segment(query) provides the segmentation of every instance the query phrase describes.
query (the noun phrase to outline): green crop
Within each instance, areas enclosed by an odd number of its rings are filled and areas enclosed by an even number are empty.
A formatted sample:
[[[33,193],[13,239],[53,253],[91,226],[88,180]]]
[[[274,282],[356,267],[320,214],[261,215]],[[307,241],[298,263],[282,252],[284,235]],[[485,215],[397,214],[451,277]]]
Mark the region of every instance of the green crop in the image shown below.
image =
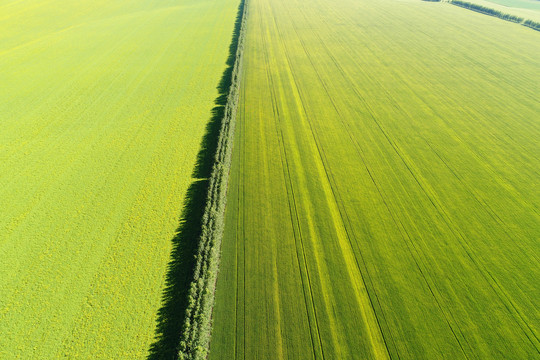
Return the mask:
[[[0,358],[43,359],[127,359],[146,358],[155,334],[172,244],[201,143],[218,94],[217,85],[225,68],[238,2],[226,0],[193,1],[62,0],[40,1],[0,1]]]
[[[518,25],[455,7],[418,1],[357,0],[250,0],[239,110],[228,195],[222,257],[217,285],[210,359],[386,359],[530,359],[538,357],[540,279],[540,191],[540,118],[540,56],[539,33]]]

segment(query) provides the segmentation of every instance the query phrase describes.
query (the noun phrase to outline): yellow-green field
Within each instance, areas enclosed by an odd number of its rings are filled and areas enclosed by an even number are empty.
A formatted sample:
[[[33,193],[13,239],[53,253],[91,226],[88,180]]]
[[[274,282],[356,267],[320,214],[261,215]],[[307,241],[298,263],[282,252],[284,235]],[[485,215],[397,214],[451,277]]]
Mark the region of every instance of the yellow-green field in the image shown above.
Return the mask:
[[[127,359],[146,358],[156,330],[156,316],[162,304],[162,296],[172,243],[203,136],[218,94],[217,86],[225,67],[239,1],[227,0],[136,1],[118,0],[21,0],[0,2],[0,359],[43,359]]]
[[[540,33],[513,23],[444,4],[407,0],[250,0],[242,87],[219,276],[210,359],[534,359],[540,357],[540,241]]]

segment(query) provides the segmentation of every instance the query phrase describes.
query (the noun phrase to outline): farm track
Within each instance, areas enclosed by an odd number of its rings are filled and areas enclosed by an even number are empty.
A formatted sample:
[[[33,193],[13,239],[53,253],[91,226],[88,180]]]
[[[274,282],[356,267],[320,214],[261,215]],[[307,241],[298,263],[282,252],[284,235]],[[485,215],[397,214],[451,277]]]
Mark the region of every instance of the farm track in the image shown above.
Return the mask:
[[[460,11],[451,7],[411,1],[356,2],[251,0],[238,130],[233,158],[222,260],[216,296],[215,323],[210,359],[351,358],[438,359],[533,358],[539,355],[537,308],[540,291],[534,279],[538,277],[539,194],[534,185],[539,180],[539,148],[535,139],[540,136],[538,90],[537,34],[518,26]]]

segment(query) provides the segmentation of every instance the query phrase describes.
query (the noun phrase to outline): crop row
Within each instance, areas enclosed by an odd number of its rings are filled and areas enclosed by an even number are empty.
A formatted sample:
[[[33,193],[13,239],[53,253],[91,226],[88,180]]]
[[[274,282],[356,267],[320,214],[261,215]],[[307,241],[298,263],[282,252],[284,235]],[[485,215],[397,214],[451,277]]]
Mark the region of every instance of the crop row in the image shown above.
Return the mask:
[[[207,200],[202,222],[202,229],[197,252],[193,280],[190,286],[188,302],[180,344],[179,359],[205,359],[207,356],[212,326],[211,322],[214,303],[214,295],[219,264],[222,238],[224,225],[224,217],[231,160],[239,95],[240,78],[241,78],[247,7],[244,0],[240,3],[239,14],[240,30],[234,34],[233,44],[237,44],[230,86],[216,150],[215,161],[209,182]]]

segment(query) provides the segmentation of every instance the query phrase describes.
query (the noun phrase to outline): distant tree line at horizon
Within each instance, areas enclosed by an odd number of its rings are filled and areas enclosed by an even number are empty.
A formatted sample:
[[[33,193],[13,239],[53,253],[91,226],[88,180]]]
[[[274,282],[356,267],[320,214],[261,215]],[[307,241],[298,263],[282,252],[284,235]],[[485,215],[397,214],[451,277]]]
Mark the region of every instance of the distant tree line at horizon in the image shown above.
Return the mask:
[[[484,6],[464,1],[458,0],[450,0],[451,4],[475,11],[492,16],[497,17],[504,20],[513,22],[518,23],[531,28],[535,30],[540,31],[540,22],[536,22],[522,17],[502,12],[498,10]],[[423,0],[426,1],[441,1],[439,0]]]

